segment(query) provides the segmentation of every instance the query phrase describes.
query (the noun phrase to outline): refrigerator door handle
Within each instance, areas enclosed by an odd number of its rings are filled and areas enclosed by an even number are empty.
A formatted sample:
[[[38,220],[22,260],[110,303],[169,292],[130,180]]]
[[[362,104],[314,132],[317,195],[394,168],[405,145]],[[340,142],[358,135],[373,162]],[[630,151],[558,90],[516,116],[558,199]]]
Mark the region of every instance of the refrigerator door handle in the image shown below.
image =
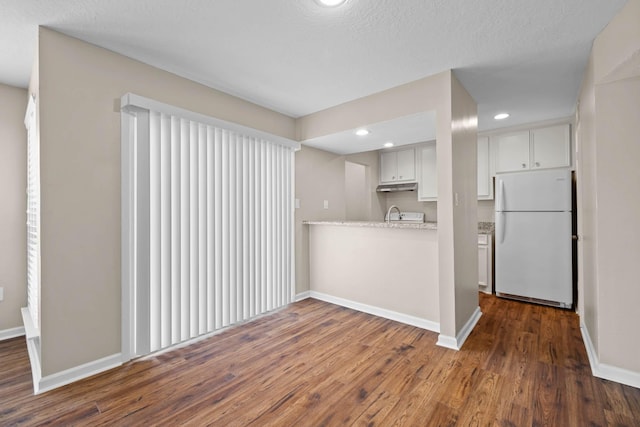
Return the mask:
[[[504,185],[504,181],[500,178],[498,182],[498,190],[497,205],[495,210],[500,212],[504,210],[505,202],[504,198],[505,196]]]
[[[499,216],[497,224],[496,223],[497,229],[496,231],[497,235],[497,239],[499,243],[504,243],[506,223],[505,225],[506,220],[506,216],[505,212],[498,212]]]

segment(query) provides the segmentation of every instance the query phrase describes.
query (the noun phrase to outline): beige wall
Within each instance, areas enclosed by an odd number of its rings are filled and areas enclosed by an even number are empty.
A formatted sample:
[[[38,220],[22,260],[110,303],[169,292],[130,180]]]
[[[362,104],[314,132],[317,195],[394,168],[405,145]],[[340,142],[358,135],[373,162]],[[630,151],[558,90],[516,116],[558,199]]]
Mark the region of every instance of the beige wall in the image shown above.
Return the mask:
[[[310,243],[310,274],[312,290],[335,297],[415,317],[439,324],[438,283],[438,240],[436,231],[426,230],[320,225],[309,225]]]
[[[347,219],[347,193],[345,183],[345,165],[347,161],[365,165],[368,169],[370,186],[368,195],[363,195],[363,199],[369,202],[366,214],[362,220],[380,219],[385,205],[384,196],[374,192],[378,182],[378,153],[375,151],[345,156],[335,154],[303,145],[300,151],[296,152],[295,159],[295,198],[299,201],[300,207],[295,210],[296,264],[296,290],[297,294],[310,290],[309,283],[308,248],[308,228],[302,225],[303,220],[340,220]],[[324,200],[329,201],[329,208],[324,210]]]
[[[596,87],[597,114],[596,119],[596,149],[598,176],[596,191],[597,196],[598,264],[599,357],[601,362],[625,368],[640,373],[640,340],[631,338],[638,337],[640,290],[640,267],[637,262],[640,258],[640,194],[640,169],[637,164],[640,157],[640,120],[640,75],[634,79],[614,82]],[[640,24],[640,13],[637,17]]]
[[[578,177],[581,181],[579,205],[582,239],[579,247],[583,252],[581,270],[583,277],[580,284],[584,299],[582,317],[595,348],[600,363],[640,374],[640,341],[636,338],[640,315],[637,304],[640,299],[640,289],[638,285],[640,250],[640,200],[637,196],[640,183],[640,174],[637,164],[640,153],[638,138],[640,134],[640,66],[640,1],[631,0],[608,25],[595,41],[581,93],[577,137],[579,149]]]
[[[39,88],[41,141],[42,207],[42,374],[45,376],[120,352],[120,122],[117,107],[119,99],[124,93],[131,92],[184,108],[286,137],[304,139],[352,128],[360,124],[378,122],[422,111],[436,111],[438,115],[437,140],[448,144],[460,142],[460,149],[467,151],[465,138],[452,137],[451,104],[452,73],[447,72],[299,119],[295,120],[114,53],[43,28],[40,32],[38,66],[39,79],[31,85]],[[301,207],[296,213],[296,229],[301,219],[339,218],[345,214],[344,189],[344,158],[305,147],[296,157],[296,198],[300,199]],[[444,222],[440,205],[451,204],[453,188],[461,194],[466,205],[467,178],[452,180],[452,172],[467,174],[460,165],[447,165],[441,178],[440,194],[448,193],[439,204],[439,221]],[[450,288],[453,317],[465,317],[470,300],[477,306],[476,277],[473,292],[468,292],[465,284],[460,290],[465,297],[457,296],[455,275],[449,274],[441,286]],[[475,250],[476,217],[459,219],[444,221],[449,248],[467,232],[466,221],[474,222],[473,260],[477,261]],[[345,157],[352,161],[366,164],[371,161],[372,183],[377,183],[377,153]],[[438,258],[451,257],[444,264],[451,271],[462,268],[462,255],[468,251],[463,248],[457,255],[450,251],[441,252]],[[387,203],[377,194],[371,197],[371,218],[381,218]],[[308,289],[304,263],[297,261],[298,291]],[[315,166],[317,162],[331,172],[332,182],[322,181],[322,173],[312,174],[306,166]],[[461,326],[451,317],[445,323],[445,334],[454,335]],[[322,209],[322,200],[329,200],[329,210]],[[455,162],[466,157],[458,154],[451,157]],[[475,191],[475,167],[470,170]],[[454,98],[454,117],[458,117],[456,107],[459,100]],[[342,191],[336,190],[333,182],[338,182]],[[448,209],[444,215],[453,215],[453,209]],[[309,174],[301,178],[301,170]]]
[[[453,164],[452,173],[454,194],[459,194],[458,201],[453,200],[454,226],[455,267],[456,333],[460,330],[470,318],[478,307],[478,251],[477,247],[478,239],[477,162],[477,129],[478,123],[476,102],[453,74],[451,79]]]
[[[596,224],[596,184],[597,180],[595,126],[595,89],[593,71],[593,56],[589,61],[585,74],[576,115],[575,139],[576,145],[576,187],[578,207],[577,212],[577,222],[579,239],[578,244],[578,311],[590,334],[596,350],[598,346],[597,309],[598,300],[597,289],[597,266],[598,240]]]
[[[345,161],[345,205],[346,209],[345,218],[348,220],[364,220],[370,217],[370,194],[371,183],[370,183],[368,167],[361,164],[349,161]]]
[[[4,299],[0,303],[0,331],[21,327],[22,323],[20,308],[27,305],[26,276],[26,214],[26,172],[27,134],[24,123],[28,94],[26,90],[0,84],[0,287],[4,287]]]
[[[477,116],[476,103],[458,81],[453,73],[448,73],[447,85],[450,93],[445,110],[438,111],[438,127],[448,126],[450,131],[437,138],[438,198],[438,218],[441,334],[451,337],[456,337],[478,306],[477,203]]]
[[[439,251],[440,297],[440,320],[441,330],[444,335],[455,337],[472,314],[471,306],[478,307],[477,278],[477,191],[476,182],[477,124],[474,101],[457,81],[451,70],[300,118],[297,122],[297,134],[300,141],[425,111],[436,111],[436,138],[438,149],[438,190],[439,198],[437,206]],[[453,191],[459,193],[461,204],[454,209]],[[379,215],[383,214],[391,199],[383,199]],[[308,272],[299,270],[298,276],[308,277]],[[454,250],[454,240],[459,247]]]
[[[39,72],[42,194],[42,376],[48,375],[120,352],[121,319],[120,292],[120,117],[117,106],[122,95],[131,92],[190,110],[227,120],[289,138],[295,138],[295,123],[293,119],[114,53],[41,27],[39,41]]]
[[[302,225],[302,220],[318,220],[345,219],[345,201],[344,180],[345,176],[344,157],[307,146],[303,146],[295,155],[295,197],[300,207],[295,210],[295,246],[296,293],[301,293],[309,290],[308,228]],[[324,199],[329,201],[329,209],[324,209],[323,204]]]
[[[448,71],[352,101],[318,112],[299,118],[296,123],[298,139],[302,141],[351,129],[366,125],[385,121],[425,111],[437,111],[449,97],[449,89],[446,84],[450,72]],[[438,130],[447,133],[447,129]]]

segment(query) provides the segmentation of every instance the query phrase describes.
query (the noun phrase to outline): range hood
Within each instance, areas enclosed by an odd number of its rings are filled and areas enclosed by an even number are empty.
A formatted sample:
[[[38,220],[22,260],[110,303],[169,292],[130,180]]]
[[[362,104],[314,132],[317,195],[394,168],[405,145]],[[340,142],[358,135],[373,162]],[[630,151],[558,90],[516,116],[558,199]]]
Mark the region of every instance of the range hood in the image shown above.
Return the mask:
[[[376,192],[386,192],[409,191],[413,191],[417,190],[417,183],[400,183],[396,184],[382,184],[377,187]]]

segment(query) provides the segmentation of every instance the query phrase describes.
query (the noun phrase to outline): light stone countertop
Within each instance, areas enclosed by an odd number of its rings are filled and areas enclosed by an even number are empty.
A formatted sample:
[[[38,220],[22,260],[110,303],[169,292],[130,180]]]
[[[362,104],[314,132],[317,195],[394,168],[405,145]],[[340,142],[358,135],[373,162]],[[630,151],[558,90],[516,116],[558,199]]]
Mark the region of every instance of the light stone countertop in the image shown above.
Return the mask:
[[[420,229],[431,230],[437,230],[437,223],[435,222],[416,223],[392,221],[389,223],[382,221],[356,221],[340,220],[308,221],[304,220],[302,224],[309,225],[321,225],[342,226],[359,227],[382,228]],[[494,230],[494,222],[479,222],[478,227],[478,234],[492,234]]]
[[[479,222],[478,225],[478,233],[481,234],[493,234],[495,230],[495,223],[493,222]]]
[[[303,224],[308,225],[321,225],[342,226],[359,227],[382,228],[391,228],[414,229],[420,229],[437,230],[437,223],[433,222],[417,223],[393,221],[388,223],[384,221],[359,221],[337,220],[327,220],[323,221],[303,221]]]

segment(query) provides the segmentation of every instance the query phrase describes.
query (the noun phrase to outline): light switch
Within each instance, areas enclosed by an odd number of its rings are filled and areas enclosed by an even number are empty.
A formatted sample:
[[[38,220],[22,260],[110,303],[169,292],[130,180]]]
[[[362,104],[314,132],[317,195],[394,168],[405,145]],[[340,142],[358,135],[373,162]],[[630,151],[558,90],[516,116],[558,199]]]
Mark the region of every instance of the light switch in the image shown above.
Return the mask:
[[[295,209],[299,209],[300,207],[300,199],[296,198],[295,201]]]
[[[0,301],[2,301],[4,297],[4,288],[2,287],[0,287]]]
[[[324,200],[324,209],[329,209],[329,202],[328,200]]]

